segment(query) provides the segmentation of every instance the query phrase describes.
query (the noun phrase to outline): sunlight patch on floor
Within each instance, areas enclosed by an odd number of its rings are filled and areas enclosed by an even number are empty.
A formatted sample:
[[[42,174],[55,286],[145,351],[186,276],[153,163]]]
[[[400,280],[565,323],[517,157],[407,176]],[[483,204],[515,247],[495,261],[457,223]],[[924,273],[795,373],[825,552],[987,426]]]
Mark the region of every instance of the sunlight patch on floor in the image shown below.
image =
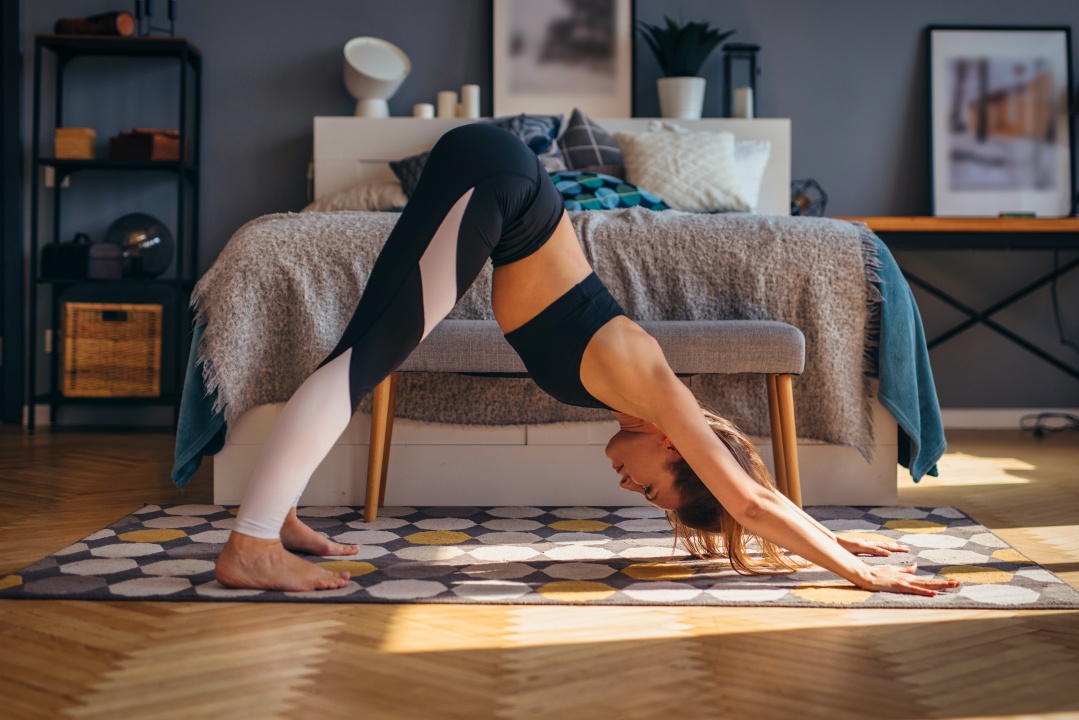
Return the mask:
[[[939,477],[925,476],[921,482],[928,485],[940,485],[1029,484],[1030,480],[1014,473],[1030,473],[1036,470],[1036,466],[1014,457],[988,457],[971,455],[960,452],[949,452],[942,457],[938,463]]]

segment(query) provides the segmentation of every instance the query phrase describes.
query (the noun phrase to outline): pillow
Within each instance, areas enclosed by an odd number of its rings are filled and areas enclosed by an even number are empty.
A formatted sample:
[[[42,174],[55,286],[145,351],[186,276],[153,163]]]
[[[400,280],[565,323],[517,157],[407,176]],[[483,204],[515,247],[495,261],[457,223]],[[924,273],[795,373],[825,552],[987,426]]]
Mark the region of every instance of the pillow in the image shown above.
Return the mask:
[[[551,178],[557,188],[562,195],[567,210],[598,210],[634,207],[638,206],[657,211],[669,209],[668,205],[651,193],[610,175],[577,171],[566,171],[551,174]]]
[[[543,166],[548,172],[566,170],[567,167],[561,150],[556,142],[562,122],[563,115],[530,115],[522,113],[517,115],[494,118],[486,121],[511,132],[522,140],[539,158]]]
[[[374,182],[362,183],[330,196],[315,201],[303,208],[302,212],[320,212],[350,210],[363,211],[381,211],[399,208],[405,205],[408,199],[402,189],[402,185],[395,181]]]
[[[662,197],[671,208],[694,212],[736,211],[747,212],[750,208],[744,196],[734,157],[734,135],[728,132],[678,132],[654,131],[641,133],[616,133],[615,138],[622,150],[627,180],[631,183],[648,188],[652,192]]]
[[[735,161],[744,197],[752,212],[756,212],[759,202],[761,188],[770,153],[770,140],[750,140],[748,141],[736,141],[734,148]]]
[[[595,123],[576,107],[559,142],[568,169],[624,177],[623,155],[615,139],[611,134]]]
[[[416,155],[410,156],[398,161],[390,161],[389,166],[400,182],[402,188],[406,196],[411,198],[430,152],[425,151]]]

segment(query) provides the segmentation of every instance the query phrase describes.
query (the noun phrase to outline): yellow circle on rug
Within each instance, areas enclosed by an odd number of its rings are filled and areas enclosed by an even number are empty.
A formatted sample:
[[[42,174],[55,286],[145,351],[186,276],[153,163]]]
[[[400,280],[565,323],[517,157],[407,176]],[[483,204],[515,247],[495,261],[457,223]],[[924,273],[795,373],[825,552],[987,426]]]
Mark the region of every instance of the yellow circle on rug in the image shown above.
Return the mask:
[[[811,601],[835,605],[848,605],[863,601],[872,596],[872,592],[863,590],[854,586],[815,584],[801,586],[791,591],[793,595]]]
[[[321,567],[335,573],[343,571],[348,571],[352,577],[356,577],[376,571],[376,567],[369,562],[340,560],[338,561],[329,561],[316,563]]]
[[[573,532],[600,532],[610,527],[611,524],[596,520],[562,520],[550,524],[549,527],[555,530]]]
[[[232,515],[237,515],[238,513],[239,508],[238,507],[234,507],[232,508],[228,508],[227,511]]]
[[[1034,562],[1013,548],[1004,548],[996,551],[992,553],[992,557],[998,560],[1020,564],[1034,564]]]
[[[957,566],[948,566],[941,569],[938,573],[946,577],[959,580],[964,583],[985,584],[1002,584],[1010,582],[1014,574],[989,567],[968,565],[959,565]]]
[[[625,568],[621,571],[627,575],[638,580],[665,581],[684,580],[695,574],[692,568],[674,563],[636,563]]]
[[[427,545],[455,545],[468,541],[470,536],[462,532],[442,530],[437,530],[433,531],[424,531],[411,534],[403,538],[414,544]]]
[[[910,533],[940,533],[946,531],[946,526],[931,521],[912,519],[896,519],[885,522],[884,526],[890,529]]]
[[[535,590],[546,599],[562,602],[587,602],[605,599],[616,592],[614,588],[604,583],[579,580],[564,580],[546,583]]]
[[[18,575],[9,575],[3,578],[0,578],[0,590],[18,586],[22,584],[22,577]]]
[[[151,529],[145,530],[133,531],[117,535],[118,539],[125,542],[136,542],[140,543],[145,542],[164,542],[188,536],[186,532],[180,529]]]

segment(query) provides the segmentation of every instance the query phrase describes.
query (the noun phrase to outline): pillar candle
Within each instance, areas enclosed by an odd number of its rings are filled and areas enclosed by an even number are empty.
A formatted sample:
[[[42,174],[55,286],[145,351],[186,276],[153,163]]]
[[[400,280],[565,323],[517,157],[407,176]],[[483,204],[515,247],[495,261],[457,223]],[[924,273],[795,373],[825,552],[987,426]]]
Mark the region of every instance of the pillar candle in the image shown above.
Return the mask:
[[[734,89],[733,116],[737,118],[746,118],[751,119],[754,117],[752,88],[747,86],[745,87],[738,87]]]
[[[442,118],[451,118],[456,117],[457,103],[457,93],[454,91],[440,91],[437,96],[437,117]]]
[[[413,105],[413,117],[420,118],[435,118],[435,108],[433,104],[427,103],[418,103]]]
[[[467,118],[480,118],[480,86],[473,84],[467,84],[462,86],[461,91],[461,103],[462,109],[461,116]]]

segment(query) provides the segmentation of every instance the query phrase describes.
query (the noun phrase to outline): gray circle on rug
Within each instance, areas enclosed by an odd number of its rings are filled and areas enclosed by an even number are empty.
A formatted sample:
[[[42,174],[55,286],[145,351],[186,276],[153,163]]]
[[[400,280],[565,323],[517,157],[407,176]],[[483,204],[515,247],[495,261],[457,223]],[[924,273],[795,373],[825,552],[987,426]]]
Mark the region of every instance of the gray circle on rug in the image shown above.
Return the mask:
[[[343,524],[338,518],[323,518],[311,517],[303,519],[304,524],[315,530],[324,530],[330,528],[338,528]]]
[[[215,545],[196,543],[188,543],[165,549],[165,554],[174,558],[192,558],[201,559],[219,556],[221,548]]]
[[[93,576],[64,575],[30,582],[24,585],[24,591],[28,593],[54,595],[70,595],[88,592],[104,588],[107,584],[103,577]]]
[[[460,507],[428,507],[422,508],[422,514],[435,517],[460,518],[467,518],[481,512],[478,507],[462,506]]]
[[[141,525],[144,519],[135,515],[127,515],[109,526],[113,528],[127,527],[134,525]]]
[[[53,568],[55,568],[58,564],[56,559],[52,557],[46,557],[36,562],[20,571],[20,574],[27,574]]]
[[[866,514],[864,510],[855,507],[837,506],[818,506],[806,509],[808,513],[817,520],[832,519],[857,519],[862,517]]]
[[[382,573],[390,577],[411,579],[431,577],[441,577],[457,571],[457,566],[422,562],[405,562],[390,565],[382,569]]]

